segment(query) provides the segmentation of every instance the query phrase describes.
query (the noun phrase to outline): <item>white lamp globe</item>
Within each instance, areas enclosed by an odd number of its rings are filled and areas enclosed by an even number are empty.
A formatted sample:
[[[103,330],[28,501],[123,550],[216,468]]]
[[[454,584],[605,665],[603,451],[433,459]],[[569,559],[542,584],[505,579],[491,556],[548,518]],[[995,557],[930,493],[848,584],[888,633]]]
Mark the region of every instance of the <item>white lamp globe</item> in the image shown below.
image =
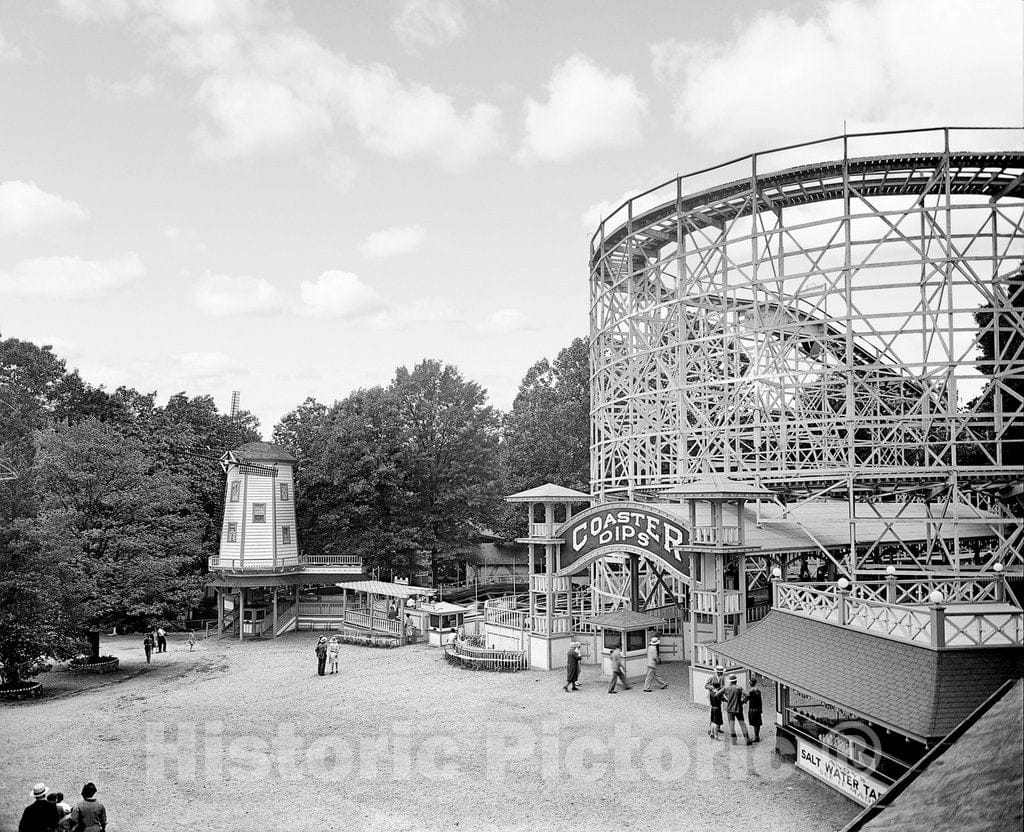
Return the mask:
[[[894,565],[890,564],[891,565],[887,566],[885,571],[888,576],[895,576],[897,571]]]
[[[850,583],[848,579],[844,577],[840,577],[837,582],[838,589],[844,590],[849,589]]]
[[[931,603],[936,605],[944,603],[944,594],[940,591],[936,589],[931,592],[928,597],[930,602]]]
[[[782,576],[782,570],[778,567],[774,567],[771,572],[772,578],[775,579],[780,579]]]
[[[997,574],[1002,572],[1004,568],[1002,563],[997,562],[993,566],[993,571],[997,573]]]

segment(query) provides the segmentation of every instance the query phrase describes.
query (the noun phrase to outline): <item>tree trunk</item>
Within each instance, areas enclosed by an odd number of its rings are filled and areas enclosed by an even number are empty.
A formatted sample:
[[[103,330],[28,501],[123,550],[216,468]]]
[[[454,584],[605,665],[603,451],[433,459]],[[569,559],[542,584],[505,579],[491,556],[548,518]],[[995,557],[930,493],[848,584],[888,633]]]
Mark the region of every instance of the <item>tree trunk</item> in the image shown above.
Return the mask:
[[[97,630],[87,632],[90,651],[90,656],[93,661],[99,660],[100,640],[100,632]]]

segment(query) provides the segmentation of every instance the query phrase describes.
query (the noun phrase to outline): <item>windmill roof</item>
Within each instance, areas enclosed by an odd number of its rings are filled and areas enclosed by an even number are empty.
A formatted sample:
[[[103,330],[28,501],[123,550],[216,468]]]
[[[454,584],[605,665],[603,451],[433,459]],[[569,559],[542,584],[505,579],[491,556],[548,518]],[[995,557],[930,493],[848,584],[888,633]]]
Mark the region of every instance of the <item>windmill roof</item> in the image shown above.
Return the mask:
[[[297,461],[296,457],[281,445],[260,441],[252,441],[244,444],[234,450],[236,456],[245,461],[269,461],[292,462]]]
[[[540,486],[510,495],[505,498],[508,502],[537,502],[545,500],[580,502],[591,501],[591,495],[572,489],[550,483],[546,483]]]

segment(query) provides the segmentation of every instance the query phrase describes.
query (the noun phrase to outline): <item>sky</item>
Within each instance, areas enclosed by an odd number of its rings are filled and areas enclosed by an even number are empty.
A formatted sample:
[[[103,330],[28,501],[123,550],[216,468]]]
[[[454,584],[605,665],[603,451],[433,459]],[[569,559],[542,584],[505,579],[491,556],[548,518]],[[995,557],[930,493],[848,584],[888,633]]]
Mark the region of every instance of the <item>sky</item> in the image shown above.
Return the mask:
[[[209,394],[227,411],[233,389],[269,435],[279,418],[311,395],[328,404],[358,388],[389,383],[396,367],[432,358],[453,364],[487,390],[491,404],[507,411],[526,369],[588,332],[588,243],[600,219],[629,196],[677,175],[757,150],[852,131],[957,124],[1024,125],[1024,2],[1018,0],[822,0],[815,2],[648,0],[280,0],[0,0],[0,335],[46,343],[93,384],[130,385],[164,400],[174,393]]]

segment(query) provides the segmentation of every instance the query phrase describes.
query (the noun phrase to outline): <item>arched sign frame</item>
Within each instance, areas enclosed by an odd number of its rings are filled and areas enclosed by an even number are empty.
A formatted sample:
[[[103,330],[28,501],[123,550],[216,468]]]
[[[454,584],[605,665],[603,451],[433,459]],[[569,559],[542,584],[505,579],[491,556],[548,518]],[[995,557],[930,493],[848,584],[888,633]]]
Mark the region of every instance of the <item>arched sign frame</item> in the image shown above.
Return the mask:
[[[625,553],[638,555],[654,561],[689,583],[688,563],[662,545],[655,549],[618,541],[602,544],[587,550],[568,565],[564,565],[565,555],[571,551],[569,533],[582,522],[590,523],[592,518],[627,512],[631,514],[647,515],[669,523],[684,534],[680,544],[688,544],[690,532],[682,518],[651,505],[631,502],[615,502],[596,505],[572,517],[554,531],[553,538],[560,538],[556,575],[563,576],[578,574],[596,561],[606,556]]]

